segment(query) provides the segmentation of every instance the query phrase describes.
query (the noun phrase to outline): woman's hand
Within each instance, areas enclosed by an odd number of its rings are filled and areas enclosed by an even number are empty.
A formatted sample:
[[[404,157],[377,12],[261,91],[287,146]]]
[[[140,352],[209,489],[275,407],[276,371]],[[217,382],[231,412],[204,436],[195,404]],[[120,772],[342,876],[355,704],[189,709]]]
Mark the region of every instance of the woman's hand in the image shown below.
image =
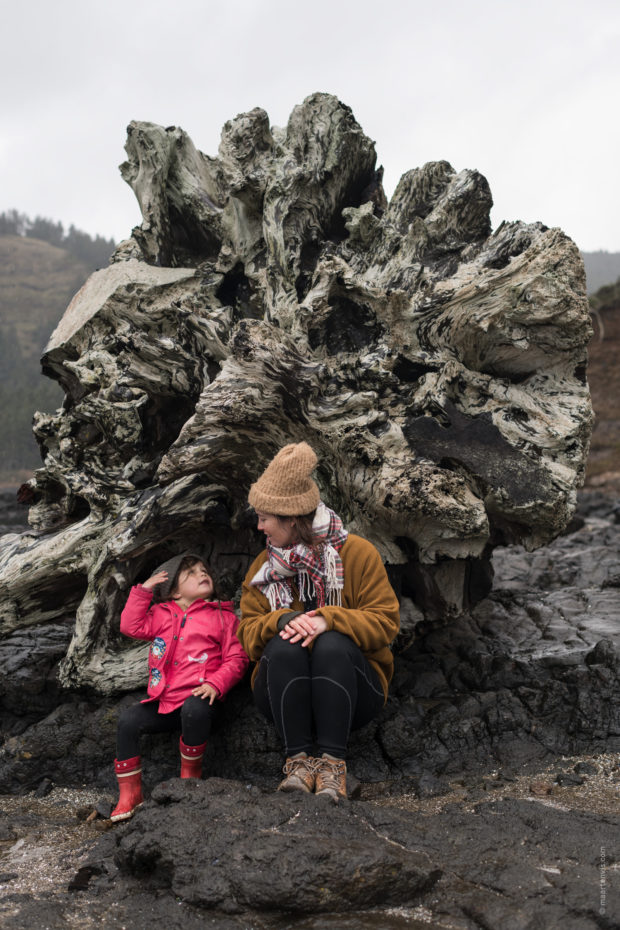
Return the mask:
[[[152,590],[157,585],[165,582],[168,578],[168,571],[160,571],[142,583],[142,587],[148,590]]]
[[[201,699],[208,699],[211,705],[214,703],[215,699],[219,697],[219,690],[207,682],[205,682],[192,691],[193,696],[201,697]]]
[[[294,618],[279,632],[280,637],[293,643],[298,643],[301,639],[301,646],[306,647],[319,635],[328,629],[327,622],[324,617],[315,610],[311,610]]]

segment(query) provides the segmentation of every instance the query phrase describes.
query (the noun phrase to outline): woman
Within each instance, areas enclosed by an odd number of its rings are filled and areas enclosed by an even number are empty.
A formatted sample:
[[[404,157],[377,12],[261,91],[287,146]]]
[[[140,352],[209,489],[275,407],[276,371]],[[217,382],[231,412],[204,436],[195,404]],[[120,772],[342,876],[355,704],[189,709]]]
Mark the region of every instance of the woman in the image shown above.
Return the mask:
[[[346,798],[346,749],[350,730],[364,726],[377,714],[385,702],[394,664],[389,645],[399,630],[399,606],[376,548],[363,538],[347,533],[338,516],[321,502],[318,487],[310,476],[318,461],[310,446],[304,442],[283,447],[250,490],[249,501],[258,515],[258,528],[266,534],[267,547],[250,566],[243,587],[238,635],[250,659],[258,662],[252,681],[256,706],[273,722],[284,743],[287,758],[279,791],[298,790]],[[314,756],[314,734],[318,751]]]

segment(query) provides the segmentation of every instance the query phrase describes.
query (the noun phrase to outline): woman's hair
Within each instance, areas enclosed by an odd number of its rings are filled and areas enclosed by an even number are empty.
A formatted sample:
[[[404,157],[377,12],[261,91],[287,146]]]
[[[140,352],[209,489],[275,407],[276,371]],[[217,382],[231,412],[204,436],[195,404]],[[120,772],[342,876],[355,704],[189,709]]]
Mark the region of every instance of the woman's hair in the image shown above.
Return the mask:
[[[217,582],[207,562],[203,559],[193,555],[188,555],[183,558],[175,575],[170,585],[170,592],[176,591],[180,575],[184,571],[189,570],[199,563],[203,565],[211,578],[213,583],[213,599],[220,600]]]
[[[307,514],[294,516],[296,532],[301,543],[313,549],[317,549],[319,544],[319,540],[315,535],[312,528],[316,510]],[[288,521],[292,519],[290,516],[276,515],[278,521]]]

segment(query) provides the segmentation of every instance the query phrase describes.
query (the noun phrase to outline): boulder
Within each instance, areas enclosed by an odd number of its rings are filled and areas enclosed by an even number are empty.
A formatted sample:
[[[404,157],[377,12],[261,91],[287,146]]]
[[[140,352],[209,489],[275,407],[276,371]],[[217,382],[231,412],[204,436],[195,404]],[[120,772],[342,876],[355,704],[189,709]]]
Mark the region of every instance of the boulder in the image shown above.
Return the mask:
[[[199,926],[199,919],[225,927],[239,915],[244,926],[279,927],[283,923],[315,930],[326,926],[391,927],[418,925],[505,927],[564,926],[574,930],[605,925],[604,913],[612,923],[614,903],[601,897],[601,865],[606,849],[609,868],[613,868],[613,846],[618,824],[617,816],[575,811],[535,799],[504,798],[477,803],[472,810],[453,801],[437,811],[406,810],[406,804],[339,803],[304,795],[265,795],[256,788],[219,779],[189,783],[174,778],[161,786],[130,823],[107,835],[91,849],[74,882],[103,913],[128,922],[130,914],[146,900],[155,900],[166,915],[174,901],[177,911],[170,926]]]

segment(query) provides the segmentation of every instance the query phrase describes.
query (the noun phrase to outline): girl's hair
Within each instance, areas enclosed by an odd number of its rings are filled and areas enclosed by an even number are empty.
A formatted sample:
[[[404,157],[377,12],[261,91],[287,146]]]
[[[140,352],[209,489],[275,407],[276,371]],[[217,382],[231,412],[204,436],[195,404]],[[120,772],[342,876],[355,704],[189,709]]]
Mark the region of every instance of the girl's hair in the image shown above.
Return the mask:
[[[218,601],[221,599],[219,594],[217,582],[208,563],[203,559],[193,555],[188,555],[183,558],[175,575],[170,586],[171,596],[176,590],[179,578],[181,572],[189,570],[199,563],[203,565],[213,582],[213,599]]]
[[[317,549],[320,541],[315,535],[312,528],[313,522],[316,512],[315,510],[307,514],[294,516],[295,524],[295,528],[299,537],[300,542],[312,549]],[[276,515],[279,521],[286,521],[291,519],[291,516]]]

